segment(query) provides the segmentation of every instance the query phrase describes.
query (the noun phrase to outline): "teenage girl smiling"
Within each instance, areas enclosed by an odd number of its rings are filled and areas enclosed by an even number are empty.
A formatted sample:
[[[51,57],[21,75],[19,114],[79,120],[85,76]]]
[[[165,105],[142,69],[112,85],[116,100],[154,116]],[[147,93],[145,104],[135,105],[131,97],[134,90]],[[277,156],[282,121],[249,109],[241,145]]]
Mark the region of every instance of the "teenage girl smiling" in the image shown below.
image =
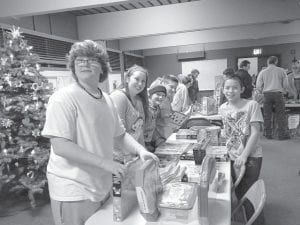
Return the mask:
[[[147,89],[148,71],[142,67],[137,65],[133,65],[133,66],[129,68],[125,76],[125,84],[123,89],[118,89],[111,93],[111,97],[116,106],[118,112],[127,132],[133,136],[140,144],[144,145],[144,134],[143,136],[144,128],[144,122],[148,115],[148,111],[149,105],[148,100]]]

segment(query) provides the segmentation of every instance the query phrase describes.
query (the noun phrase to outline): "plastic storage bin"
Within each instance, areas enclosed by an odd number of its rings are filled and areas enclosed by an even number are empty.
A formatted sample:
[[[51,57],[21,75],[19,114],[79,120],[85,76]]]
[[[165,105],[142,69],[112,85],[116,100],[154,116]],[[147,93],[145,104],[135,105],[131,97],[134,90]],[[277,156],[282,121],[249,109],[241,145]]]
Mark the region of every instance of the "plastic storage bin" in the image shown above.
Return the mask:
[[[194,206],[195,201],[197,192],[197,185],[192,183],[174,182],[176,183],[170,183],[166,185],[162,194],[159,199],[159,203],[158,206],[161,213],[161,217],[165,220],[187,220],[190,218],[192,210]]]

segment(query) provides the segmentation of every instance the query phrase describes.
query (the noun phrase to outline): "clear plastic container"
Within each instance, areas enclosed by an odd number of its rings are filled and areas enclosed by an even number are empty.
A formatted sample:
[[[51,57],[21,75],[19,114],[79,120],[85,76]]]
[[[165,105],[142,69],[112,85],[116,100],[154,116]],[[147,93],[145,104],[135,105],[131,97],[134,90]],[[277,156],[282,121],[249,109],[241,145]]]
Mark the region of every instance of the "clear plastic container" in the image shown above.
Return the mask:
[[[192,183],[173,182],[175,183],[170,183],[165,186],[162,194],[159,199],[159,203],[158,205],[160,213],[161,211],[161,215],[164,219],[171,220],[189,220],[195,202],[197,191],[197,185]]]

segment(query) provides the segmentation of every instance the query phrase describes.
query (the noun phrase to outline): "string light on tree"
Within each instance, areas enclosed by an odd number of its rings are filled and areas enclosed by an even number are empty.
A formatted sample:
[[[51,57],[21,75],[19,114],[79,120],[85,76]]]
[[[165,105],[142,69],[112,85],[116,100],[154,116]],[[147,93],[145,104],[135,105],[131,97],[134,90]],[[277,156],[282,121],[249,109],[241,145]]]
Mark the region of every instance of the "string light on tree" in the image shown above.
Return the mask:
[[[45,120],[46,104],[53,91],[46,78],[39,73],[40,67],[38,63],[38,56],[31,52],[33,46],[28,46],[26,40],[24,40],[19,28],[14,27],[9,31],[3,31],[4,46],[0,50],[0,97],[1,101],[0,108],[0,190],[0,201],[3,205],[6,199],[10,200],[15,199],[17,203],[21,193],[27,192],[31,206],[36,206],[36,193],[43,193],[47,185],[46,172],[46,168],[49,156],[50,145],[49,140],[41,136],[41,132]]]

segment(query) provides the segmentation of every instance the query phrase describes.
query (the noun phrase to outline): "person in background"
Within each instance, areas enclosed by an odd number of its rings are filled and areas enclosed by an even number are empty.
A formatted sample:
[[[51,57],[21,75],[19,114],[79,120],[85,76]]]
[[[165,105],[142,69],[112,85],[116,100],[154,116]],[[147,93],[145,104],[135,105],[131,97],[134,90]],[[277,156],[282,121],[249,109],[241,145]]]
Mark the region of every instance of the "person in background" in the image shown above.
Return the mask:
[[[149,106],[148,99],[147,89],[148,71],[142,67],[137,65],[133,65],[133,66],[129,68],[125,75],[125,88],[116,90],[111,93],[110,96],[115,104],[120,117],[125,127],[126,131],[136,139],[140,144],[145,145],[144,140],[144,124],[148,117]]]
[[[225,80],[223,91],[227,99],[227,102],[221,105],[219,112],[222,117],[225,133],[226,141],[226,145],[231,162],[232,173],[234,182],[236,179],[235,171],[234,167],[240,168],[241,166],[245,166],[245,172],[243,177],[238,186],[236,187],[235,192],[238,199],[241,199],[250,187],[258,180],[262,164],[262,147],[257,144],[262,130],[263,118],[260,108],[257,102],[253,100],[249,100],[241,98],[241,94],[245,88],[243,85],[242,81],[238,75],[232,75]],[[247,206],[246,208],[247,216],[251,210]]]
[[[148,118],[145,123],[144,136],[145,144],[148,151],[153,152],[155,151],[155,143],[152,142],[152,136],[156,126],[156,123],[157,117],[160,112],[160,106],[165,99],[166,97],[166,92],[167,92],[165,87],[161,85],[155,85],[157,86],[153,86],[148,90],[149,98],[149,114]]]
[[[276,66],[278,62],[278,58],[275,56],[270,56],[267,61],[268,67],[260,72],[257,78],[256,88],[259,93],[263,93],[263,106],[265,126],[265,135],[267,139],[273,139],[272,132],[272,116],[273,106],[275,109],[276,121],[278,125],[278,139],[281,140],[289,139],[290,137],[287,131],[287,122],[285,112],[285,104],[283,96],[287,87],[287,76],[284,70],[280,67]]]
[[[149,158],[158,160],[156,156],[149,152],[126,132],[113,103],[109,96],[98,88],[98,83],[106,80],[109,70],[108,56],[104,48],[95,42],[88,40],[74,43],[69,54],[69,63],[75,82],[57,91],[50,97],[46,114],[46,121],[42,132],[43,136],[50,138],[51,146],[50,158],[47,168],[47,176],[52,209],[55,225],[81,225],[103,205],[109,197],[112,184],[112,173],[121,178],[127,169],[122,165],[113,161],[113,148],[114,144],[120,145],[129,154],[138,154],[142,160]]]
[[[158,115],[156,122],[156,127],[153,133],[152,140],[156,147],[162,143],[174,132],[174,128],[170,125],[171,121],[170,115],[172,112],[171,103],[176,92],[177,87],[179,82],[176,76],[172,75],[165,75],[161,78],[159,78],[153,82],[150,86],[150,88],[154,86],[159,84],[164,86],[166,88],[167,94],[165,99],[160,106],[160,112]]]
[[[252,92],[254,87],[253,86],[252,82],[252,78],[248,71],[249,71],[250,67],[250,63],[248,60],[244,60],[239,64],[240,69],[236,71],[236,73],[241,79],[245,87],[245,89],[243,93],[241,93],[241,98],[250,99],[252,98]]]
[[[198,81],[197,79],[200,73],[199,70],[195,69],[193,69],[190,74],[190,78],[192,79],[192,83],[191,85],[188,89],[188,93],[190,100],[192,104],[196,102],[198,95],[199,89],[198,85]]]
[[[295,100],[296,100],[300,99],[300,62],[298,61],[294,62],[293,61],[291,68],[292,71],[291,72],[287,74],[288,79],[287,80],[287,90],[288,98],[292,98]]]
[[[190,78],[194,75],[182,75],[181,77],[181,81],[178,85],[173,100],[171,104],[172,110],[175,111],[182,113],[184,113],[189,110],[190,102],[188,91],[188,88],[191,87],[192,83],[192,79]]]

